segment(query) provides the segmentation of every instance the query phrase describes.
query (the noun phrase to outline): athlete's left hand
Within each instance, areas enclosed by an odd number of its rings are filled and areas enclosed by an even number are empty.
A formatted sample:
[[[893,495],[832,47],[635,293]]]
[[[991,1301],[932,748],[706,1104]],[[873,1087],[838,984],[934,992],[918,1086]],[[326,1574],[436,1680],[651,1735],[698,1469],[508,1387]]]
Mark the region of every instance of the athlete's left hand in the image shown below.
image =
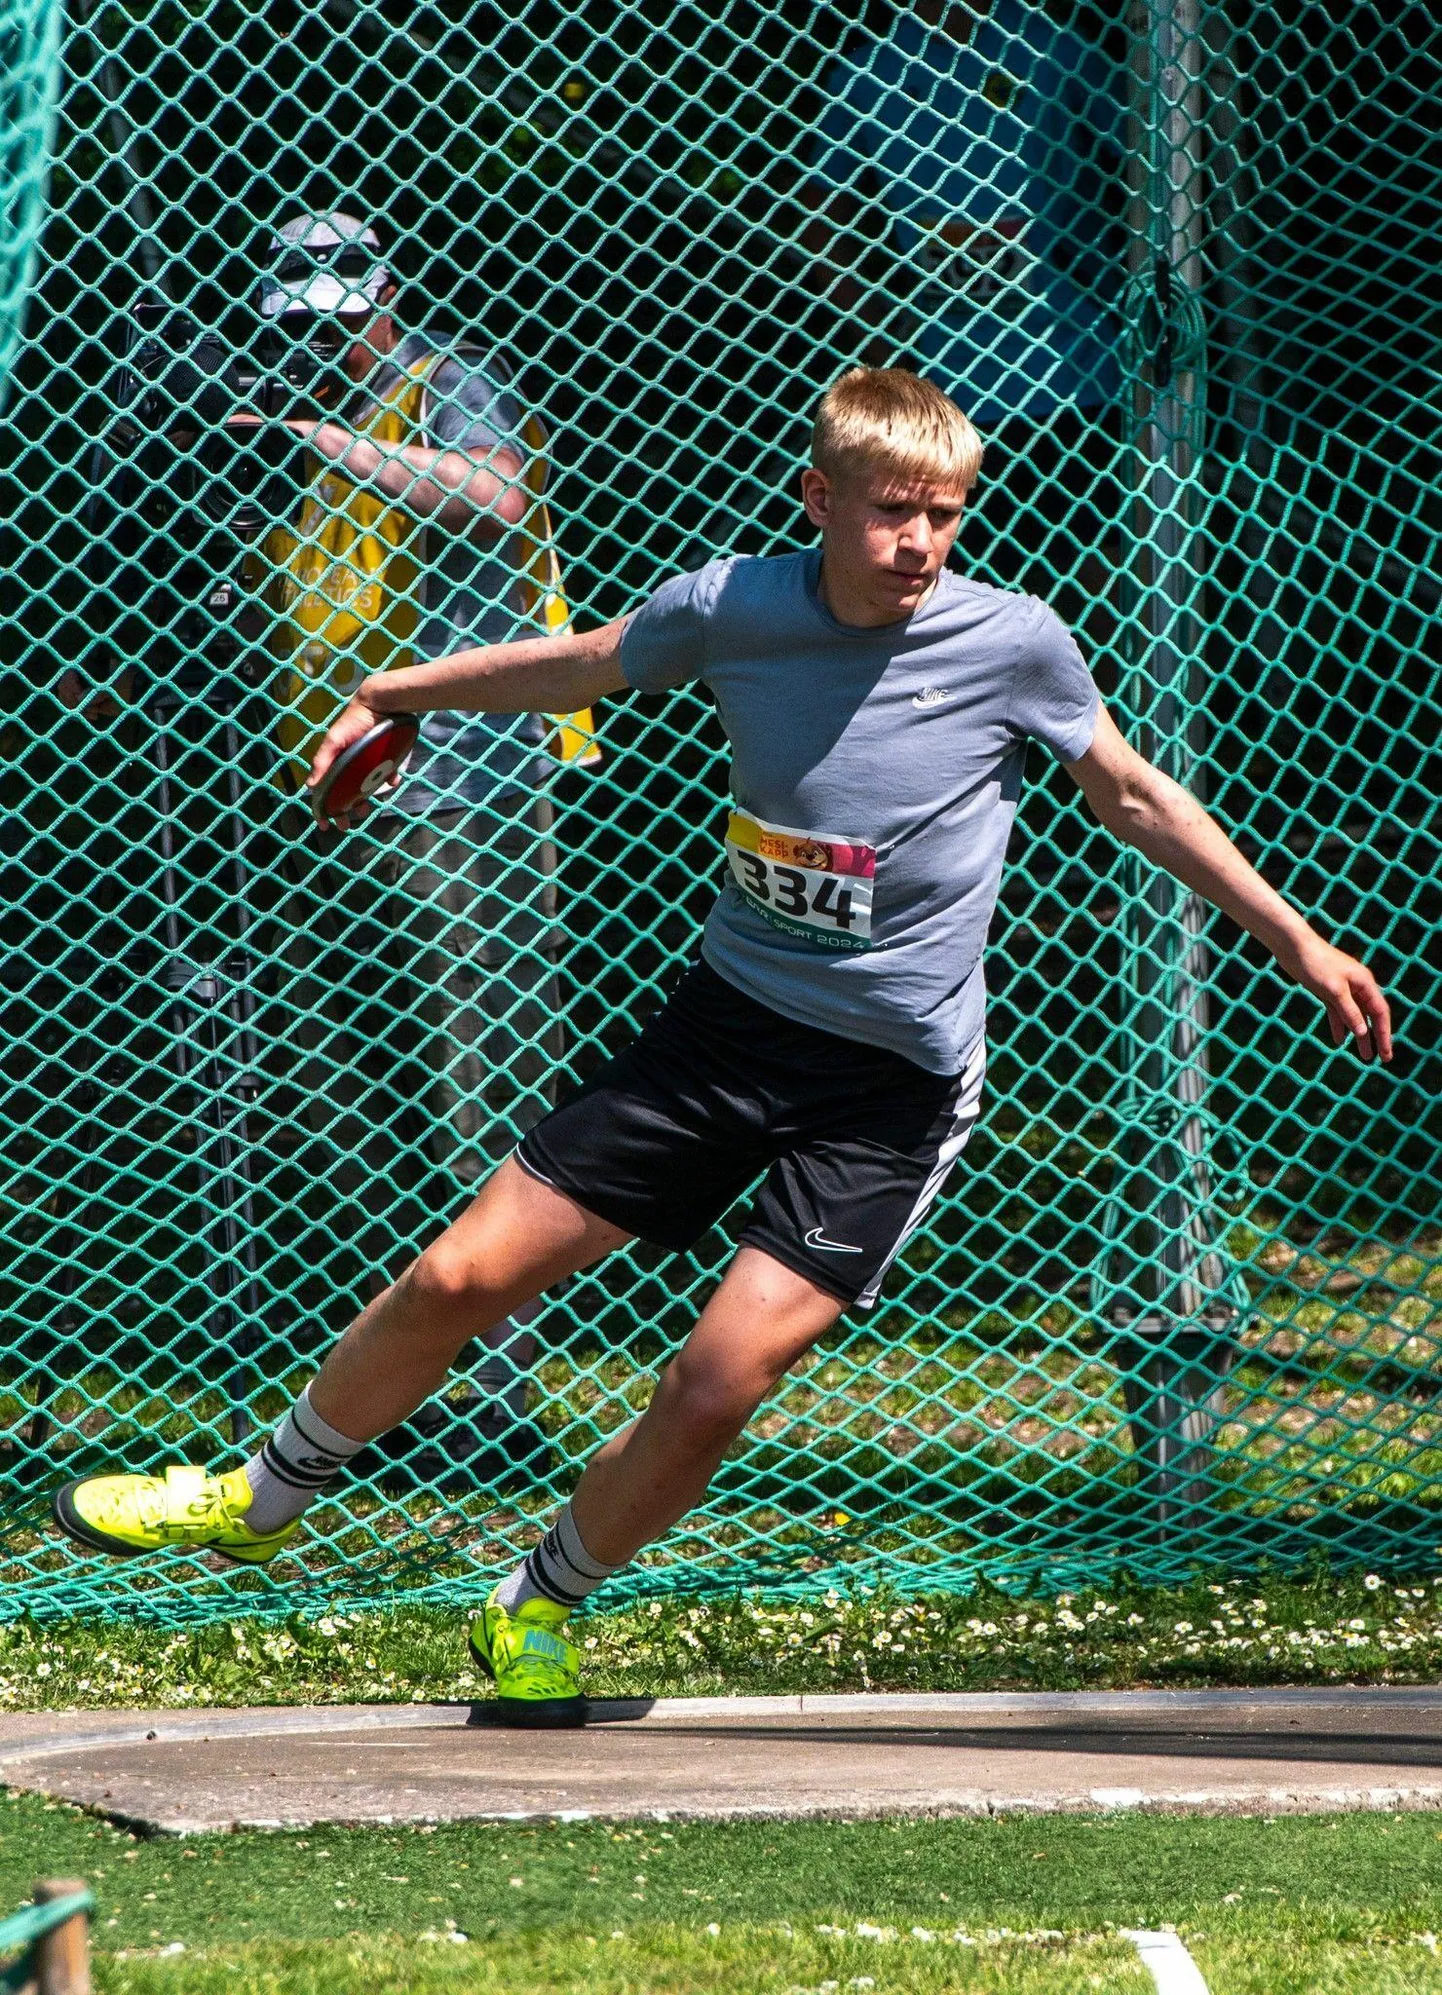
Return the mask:
[[[1335,1045],[1342,1046],[1351,1035],[1359,1057],[1368,1062],[1376,1055],[1385,1063],[1393,1058],[1390,1008],[1374,976],[1361,962],[1312,933],[1278,956],[1279,966],[1324,1003]]]

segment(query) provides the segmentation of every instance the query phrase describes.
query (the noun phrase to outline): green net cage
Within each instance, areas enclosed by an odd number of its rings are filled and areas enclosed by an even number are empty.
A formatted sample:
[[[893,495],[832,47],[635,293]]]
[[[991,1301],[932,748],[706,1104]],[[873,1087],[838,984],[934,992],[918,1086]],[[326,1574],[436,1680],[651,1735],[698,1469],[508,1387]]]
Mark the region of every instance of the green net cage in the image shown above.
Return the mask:
[[[445,1393],[370,1447],[288,1557],[264,1572],[88,1559],[49,1527],[54,1485],[105,1465],[240,1461],[355,1311],[400,1272],[548,1104],[628,1039],[689,961],[723,866],[726,746],[703,694],[610,700],[590,715],[498,720],[482,750],[432,746],[427,807],[383,809],[345,839],[318,834],[294,793],[308,740],[358,671],[426,655],[438,614],[486,637],[607,620],[712,554],[784,552],[808,537],[795,491],[817,394],[856,361],[922,370],[973,413],[988,452],[954,559],[987,582],[1041,594],[1068,620],[1129,737],[1203,799],[1272,883],[1375,969],[1397,1005],[1401,1050],[1386,1072],[1332,1049],[1317,1011],[1232,924],[1100,831],[1063,775],[1033,764],[990,943],[991,1069],[982,1128],[870,1314],[847,1316],[761,1409],[696,1512],[617,1582],[634,1595],[724,1589],[1058,1587],[1270,1561],[1427,1565],[1442,1552],[1442,1275],[1436,607],[1439,152],[1434,111],[1442,37],[1432,9],[1402,4],[820,4],[811,0],[494,5],[76,0],[67,28],[50,213],[0,443],[5,1082],[0,1190],[0,1611],[137,1613],[175,1621],[395,1598],[465,1600],[534,1540],[591,1449],[641,1407],[731,1250],[727,1221],[684,1258],[639,1245],[552,1293],[498,1344],[469,1344]],[[374,229],[396,344],[349,387],[396,450],[425,433],[484,458],[486,421],[516,448],[530,510],[500,552],[409,502],[358,494],[277,423],[235,424],[289,378],[262,340],[273,237],[340,213]]]

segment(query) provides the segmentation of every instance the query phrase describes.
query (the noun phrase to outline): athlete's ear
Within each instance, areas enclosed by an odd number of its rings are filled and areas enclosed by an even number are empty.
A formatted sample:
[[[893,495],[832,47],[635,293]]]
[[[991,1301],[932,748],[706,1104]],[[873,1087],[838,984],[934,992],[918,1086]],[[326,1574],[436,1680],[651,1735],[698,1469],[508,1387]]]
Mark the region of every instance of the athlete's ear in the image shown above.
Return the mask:
[[[803,472],[801,480],[801,495],[808,519],[816,528],[824,530],[832,521],[832,489],[827,474],[812,465]]]

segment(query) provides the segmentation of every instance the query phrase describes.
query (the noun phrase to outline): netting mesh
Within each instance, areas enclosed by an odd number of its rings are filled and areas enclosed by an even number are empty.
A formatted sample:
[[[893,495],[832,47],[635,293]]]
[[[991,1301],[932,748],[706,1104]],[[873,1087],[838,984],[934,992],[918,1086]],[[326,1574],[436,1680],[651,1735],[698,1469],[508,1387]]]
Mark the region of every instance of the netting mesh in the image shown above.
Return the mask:
[[[751,1423],[699,1512],[627,1575],[629,1587],[1061,1584],[1217,1562],[1431,1558],[1437,1549],[1442,1297],[1435,953],[1439,691],[1426,639],[1439,591],[1424,497],[1437,472],[1438,25],[1423,6],[1151,4],[831,7],[804,0],[523,7],[129,1],[73,9],[49,229],[5,432],[3,1341],[5,1608],[119,1607],[183,1618],[415,1590],[460,1598],[527,1545],[593,1445],[639,1408],[730,1251],[725,1224],[681,1260],[640,1246],[553,1294],[506,1350],[467,1347],[452,1392],[372,1449],[292,1560],[236,1578],[185,1561],[91,1562],[47,1528],[50,1487],[99,1465],[233,1460],[309,1375],[326,1340],[426,1242],[549,1099],[626,1040],[689,956],[721,871],[725,746],[703,696],[609,702],[595,717],[599,763],[553,732],[437,817],[385,812],[341,843],[310,830],[286,787],[298,686],[325,701],[357,660],[333,631],[306,665],[275,589],[275,525],[319,548],[343,504],[315,467],[223,428],[227,407],[136,371],[139,339],[206,353],[211,385],[253,351],[256,286],[274,227],[338,208],[376,225],[418,363],[461,344],[513,375],[534,492],[523,603],[506,577],[473,611],[505,625],[611,617],[711,553],[784,551],[805,533],[793,488],[817,391],[855,359],[919,366],[975,411],[989,455],[957,559],[986,580],[1043,594],[1072,625],[1131,738],[1204,798],[1275,885],[1373,964],[1398,1002],[1403,1048],[1391,1073],[1359,1068],[1246,937],[1097,830],[1064,777],[1034,769],[992,938],[991,1080],[981,1133],[870,1317],[846,1318]],[[418,642],[422,577],[450,559],[450,528],[401,513],[383,592],[396,663]]]
[[[8,0],[0,10],[0,394],[4,388],[20,334],[24,304],[29,291],[37,235],[42,221],[54,99],[58,75],[57,46],[61,10],[57,0]]]

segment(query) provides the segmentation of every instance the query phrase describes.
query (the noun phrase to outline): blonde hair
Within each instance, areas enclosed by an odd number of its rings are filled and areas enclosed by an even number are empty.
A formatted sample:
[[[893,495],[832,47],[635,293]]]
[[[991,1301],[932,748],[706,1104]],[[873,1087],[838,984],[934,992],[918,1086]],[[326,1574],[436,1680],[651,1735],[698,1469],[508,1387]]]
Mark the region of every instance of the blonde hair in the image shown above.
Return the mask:
[[[880,471],[902,480],[945,486],[964,496],[970,491],[979,473],[984,445],[968,418],[950,398],[928,380],[901,368],[874,369],[857,366],[842,374],[821,399],[813,428],[811,462],[830,477]]]

